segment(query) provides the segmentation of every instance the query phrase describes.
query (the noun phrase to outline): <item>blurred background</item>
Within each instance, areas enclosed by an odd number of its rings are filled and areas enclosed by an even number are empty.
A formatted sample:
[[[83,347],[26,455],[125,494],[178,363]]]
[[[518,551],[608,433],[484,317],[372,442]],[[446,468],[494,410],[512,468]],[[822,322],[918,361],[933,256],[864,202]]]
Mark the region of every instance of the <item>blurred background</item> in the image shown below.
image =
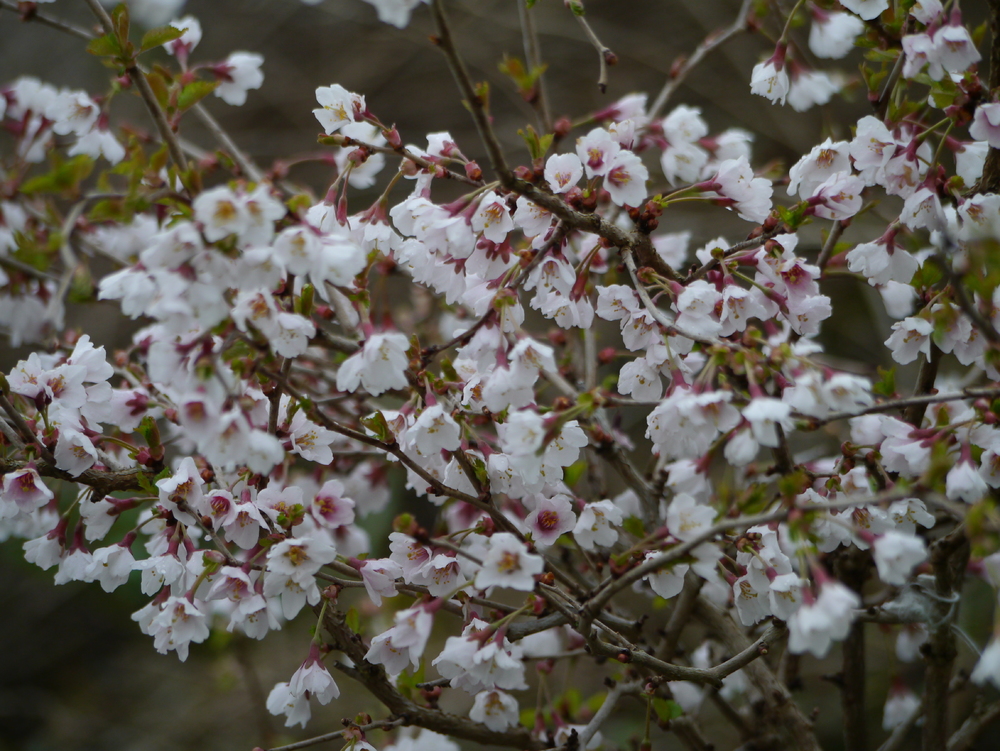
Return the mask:
[[[287,679],[306,655],[311,619],[306,615],[260,644],[221,633],[197,647],[183,666],[174,655],[159,656],[128,616],[147,602],[134,582],[108,597],[95,585],[52,586],[51,575],[25,564],[14,541],[0,546],[0,736],[0,751],[161,751],[198,748],[228,750],[276,745],[341,728],[340,719],[371,707],[347,678],[339,679],[343,696],[328,707],[316,707],[307,731],[288,731],[264,709],[263,700],[276,681]],[[428,9],[419,6],[403,31],[379,22],[373,7],[359,0],[327,0],[311,6],[297,0],[189,0],[180,12],[200,18],[205,35],[191,57],[193,63],[220,61],[237,49],[263,54],[265,81],[239,109],[211,96],[204,102],[223,126],[261,165],[317,153],[314,88],[336,82],[366,96],[369,108],[385,123],[395,123],[405,142],[424,146],[426,133],[448,130],[466,154],[488,164],[441,53],[427,40],[432,28]],[[689,53],[712,30],[731,23],[740,3],[733,0],[587,0],[587,16],[596,33],[619,57],[604,95],[597,90],[597,54],[560,0],[539,0],[532,11],[540,38],[553,117],[578,118],[637,90],[655,97],[678,56]],[[754,165],[777,159],[789,164],[823,136],[849,137],[851,124],[870,109],[856,85],[828,105],[801,115],[749,94],[749,70],[770,53],[770,44],[760,36],[740,35],[710,55],[676,92],[667,109],[682,103],[700,108],[714,134],[735,125],[755,133]],[[535,113],[497,67],[503,56],[524,57],[516,0],[455,0],[449,2],[455,34],[474,79],[489,81],[496,128],[514,164],[529,158],[516,130],[535,123]],[[22,24],[15,13],[0,9],[0,85],[27,74],[57,85],[103,92],[109,72],[74,38],[37,24]],[[888,363],[883,346],[889,324],[877,295],[865,285],[836,279],[826,285],[840,321],[821,335],[831,357],[850,369],[869,374]],[[893,672],[919,685],[920,667],[896,664],[892,636],[869,627],[871,739],[882,739],[881,710]],[[806,710],[817,707],[824,749],[841,749],[839,694],[821,675],[838,672],[838,658],[810,665],[800,697]],[[720,235],[737,242],[749,226],[722,210],[685,210],[662,219],[663,231],[693,230],[692,249]],[[135,326],[109,305],[70,310],[69,315],[110,350],[125,345]],[[553,693],[576,686],[584,699],[600,690],[600,678],[581,665],[560,667],[549,680]],[[322,196],[333,177],[332,169],[314,162],[294,167],[290,177]],[[609,725],[610,735],[623,742],[638,728],[644,709],[627,702]],[[59,1],[38,8],[86,27],[94,25],[83,2]],[[886,226],[878,210],[848,230],[847,241],[871,240]],[[365,521],[377,546],[384,539],[387,520],[410,500],[398,486],[388,515]],[[181,127],[185,139],[211,152],[216,144],[192,117]],[[967,628],[982,644],[990,621],[988,608],[964,613]],[[117,109],[139,127],[152,130],[139,101],[127,96]],[[352,192],[352,209],[360,209],[379,194],[384,179],[370,190]],[[0,365],[8,369],[27,349],[12,352],[0,343]],[[859,52],[837,66],[849,76],[856,76]],[[659,732],[655,748],[675,749],[675,738]],[[712,729],[720,724],[706,701],[705,723]],[[977,748],[997,748],[1000,738],[984,736]],[[901,368],[899,382],[905,388],[914,374]],[[521,707],[533,705],[534,693],[523,694]],[[143,0],[135,10],[148,10],[157,3]],[[973,659],[964,651],[959,662],[970,667]],[[626,415],[626,428],[644,418]],[[376,732],[371,739],[379,747],[385,738]],[[721,748],[739,745],[735,734]]]

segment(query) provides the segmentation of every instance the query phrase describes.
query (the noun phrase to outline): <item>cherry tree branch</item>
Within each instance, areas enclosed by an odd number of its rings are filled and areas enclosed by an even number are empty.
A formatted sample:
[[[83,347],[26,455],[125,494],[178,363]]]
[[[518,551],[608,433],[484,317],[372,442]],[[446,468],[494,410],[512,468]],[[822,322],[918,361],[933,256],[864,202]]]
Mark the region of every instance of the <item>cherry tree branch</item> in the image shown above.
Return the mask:
[[[532,11],[525,2],[518,2],[517,7],[522,31],[522,35],[526,64],[530,72],[540,69],[543,65],[537,31]],[[553,131],[551,115],[549,108],[547,88],[544,73],[539,73],[535,83],[535,99],[531,102],[537,113],[540,126],[544,134]]]
[[[980,703],[957,731],[948,739],[947,751],[968,751],[982,732],[986,730],[989,725],[1000,719],[1000,701],[995,701],[989,704]]]
[[[599,57],[599,74],[597,85],[601,93],[606,93],[608,78],[608,67],[617,64],[618,60],[617,55],[600,40],[583,14],[573,11],[574,16],[583,30],[586,36],[597,52]]]
[[[734,36],[747,28],[747,17],[752,6],[752,0],[743,0],[735,19],[731,25],[708,35],[695,49],[692,53],[676,70],[671,72],[671,76],[658,94],[649,112],[649,119],[654,120],[661,114],[667,102],[684,81],[690,72],[713,50]]]
[[[147,108],[162,139],[167,145],[171,158],[179,170],[183,171],[187,170],[187,162],[180,145],[176,134],[171,127],[147,79],[136,63],[132,62],[125,69],[129,76],[134,82]],[[112,35],[116,33],[112,20],[98,0],[85,0],[107,35]]]
[[[42,12],[35,8],[22,12],[18,3],[11,0],[0,0],[0,9],[6,9],[17,14],[23,22],[35,22],[88,41],[94,37],[93,33],[89,30]]]
[[[332,639],[332,645],[347,655],[354,666],[349,666],[340,662],[334,664],[336,669],[359,682],[392,713],[391,720],[400,719],[403,725],[414,725],[447,735],[472,741],[484,745],[494,745],[534,751],[543,751],[544,743],[533,736],[527,728],[519,726],[504,732],[491,731],[483,725],[466,718],[444,712],[440,710],[421,706],[403,696],[390,681],[382,666],[369,663],[365,658],[366,650],[360,637],[346,625],[344,614],[328,606],[323,617],[323,626]]]
[[[271,748],[267,751],[296,751],[330,741],[345,740],[344,731],[335,731],[291,744]],[[363,733],[371,730],[391,730],[404,724],[403,718],[394,718],[396,719],[375,721],[361,726],[352,726]]]

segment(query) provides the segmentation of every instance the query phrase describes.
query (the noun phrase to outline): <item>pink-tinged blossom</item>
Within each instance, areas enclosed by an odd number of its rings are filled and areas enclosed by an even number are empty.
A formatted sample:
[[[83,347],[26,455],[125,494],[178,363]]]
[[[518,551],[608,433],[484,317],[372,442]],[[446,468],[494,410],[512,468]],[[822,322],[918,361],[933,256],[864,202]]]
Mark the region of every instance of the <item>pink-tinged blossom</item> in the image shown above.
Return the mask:
[[[958,208],[958,213],[961,220],[961,228],[959,234],[959,238],[964,241],[990,239],[1000,237],[1000,195],[991,193],[972,196],[964,200]]]
[[[524,678],[525,668],[522,649],[519,644],[513,644],[505,637],[500,640],[495,636],[485,643],[473,637],[487,628],[487,624],[479,619],[473,619],[460,636],[449,637],[439,655],[432,663],[443,677],[449,679],[452,687],[461,689],[471,694],[493,689],[522,690],[527,688]]]
[[[784,64],[784,54],[783,50],[779,60],[773,57],[754,66],[751,77],[751,93],[766,97],[773,103],[784,104],[790,87],[790,82],[787,70]]]
[[[231,313],[233,320],[241,331],[248,332],[251,325],[261,333],[268,341],[275,353],[288,358],[299,356],[305,352],[308,347],[310,338],[315,335],[315,325],[303,316],[285,311],[279,308],[270,292],[258,290],[242,292],[235,300]]]
[[[981,56],[966,27],[962,25],[955,25],[947,24],[938,29],[933,36],[933,40],[936,57],[947,72],[959,74],[964,73],[970,65],[980,60]]]
[[[355,518],[355,502],[346,496],[344,486],[339,480],[331,479],[326,482],[315,495],[311,505],[312,515],[322,525],[332,530],[353,523]]]
[[[572,498],[563,494],[558,494],[550,498],[544,498],[539,501],[535,509],[525,518],[524,522],[527,532],[531,534],[532,540],[538,547],[548,547],[554,544],[562,534],[572,531],[576,525],[577,518],[573,510]]]
[[[60,431],[54,454],[57,467],[73,476],[78,476],[95,464],[98,457],[97,450],[90,439],[81,432],[65,426]]]
[[[676,321],[678,327],[682,330],[698,336],[707,337],[715,336],[720,332],[722,325],[715,314],[716,309],[722,300],[722,295],[717,289],[715,285],[703,280],[694,280],[683,288],[676,301],[676,307],[679,314]]]
[[[544,173],[544,178],[555,193],[565,193],[577,184],[583,176],[583,166],[579,157],[574,153],[551,155],[546,162]]]
[[[986,141],[992,149],[1000,149],[1000,102],[991,102],[993,103],[982,104],[977,107],[969,132],[972,138],[979,141]]]
[[[295,486],[281,487],[279,483],[273,482],[257,494],[255,503],[270,520],[277,525],[288,525],[293,520],[301,516],[305,506],[302,488]]]
[[[495,243],[502,243],[506,238],[508,233],[514,229],[514,221],[506,200],[493,191],[489,191],[481,198],[478,209],[472,216],[471,224],[474,231],[480,233],[489,240]]]
[[[889,6],[888,0],[847,0],[841,3],[844,7],[856,14],[865,20],[871,20],[881,15]]]
[[[481,591],[493,586],[503,587],[523,591],[533,591],[535,584],[534,576],[543,572],[544,562],[541,556],[529,552],[526,546],[511,533],[503,532],[494,534],[490,539],[490,548],[475,579],[475,587]]]
[[[220,82],[213,93],[228,104],[235,106],[241,106],[246,102],[248,90],[260,88],[263,83],[264,77],[260,68],[264,61],[264,57],[256,53],[240,52],[234,52],[222,63],[212,68]]]
[[[426,608],[419,606],[395,613],[395,626],[372,639],[371,646],[365,656],[366,660],[374,664],[382,664],[390,675],[398,675],[410,663],[414,668],[418,667],[433,624],[433,616]]]
[[[503,691],[493,690],[491,691],[483,691],[477,694],[469,714],[470,719],[476,722],[484,724],[490,731],[501,732],[519,724],[518,704],[516,699]]]
[[[846,638],[855,616],[854,610],[861,607],[861,601],[857,594],[838,582],[832,581],[821,585],[819,596],[811,602],[809,597],[790,618],[788,624],[790,630],[789,649],[792,653],[799,654],[809,651],[819,658],[825,657],[833,641],[839,641]]]
[[[181,36],[162,45],[168,53],[186,61],[187,57],[202,39],[202,28],[197,18],[189,15],[181,18],[172,20],[169,25],[183,32]]]
[[[317,88],[315,94],[320,107],[312,111],[328,136],[342,128],[346,124],[356,122],[366,109],[365,100],[363,96],[349,92],[338,84]]]
[[[880,578],[887,584],[901,586],[906,583],[914,567],[927,559],[927,548],[922,538],[894,530],[890,530],[876,538],[873,544],[874,557]]]
[[[941,0],[918,0],[910,9],[910,14],[920,22],[926,25],[929,25],[940,17],[943,11],[943,6]]]
[[[921,353],[930,358],[931,335],[933,331],[933,324],[924,318],[914,317],[909,317],[901,321],[897,322],[892,325],[893,334],[885,342],[892,352],[892,357],[897,363],[904,364],[914,361]]]
[[[813,213],[819,218],[834,220],[841,220],[853,217],[862,207],[862,193],[865,187],[863,179],[848,173],[838,173],[830,177],[818,187],[810,202],[813,206]]]
[[[11,517],[20,512],[31,513],[46,505],[54,496],[53,492],[44,484],[36,469],[29,465],[21,469],[4,475],[2,481],[2,493],[0,493],[0,518]]]
[[[623,524],[623,511],[610,500],[602,500],[586,504],[581,511],[573,532],[574,538],[583,549],[591,551],[598,547],[611,547],[618,539],[618,533],[614,527]]]
[[[326,704],[340,696],[340,690],[332,676],[320,660],[318,651],[314,646],[311,654],[295,672],[289,682],[289,689],[292,693],[314,697],[322,704]]]
[[[833,175],[850,171],[849,144],[844,141],[833,142],[829,137],[822,143],[812,148],[809,154],[802,157],[789,171],[789,185],[787,191],[790,196],[798,193],[800,198],[807,199],[815,194],[817,188]]]
[[[899,147],[886,126],[874,116],[867,116],[858,121],[855,138],[850,142],[850,154],[854,161],[854,165],[868,186],[883,182],[885,167]]]
[[[355,392],[360,386],[373,396],[377,396],[388,390],[405,388],[408,383],[406,376],[406,370],[409,364],[407,353],[409,342],[406,336],[400,333],[371,334],[360,351],[352,355],[341,365],[337,375],[337,390]]]
[[[721,163],[715,176],[711,181],[714,185],[713,189],[722,197],[730,200],[740,217],[749,221],[762,222],[766,219],[771,207],[772,186],[770,181],[765,178],[756,177],[745,156],[737,159],[727,160]]]
[[[604,178],[604,187],[608,192],[613,203],[619,206],[640,206],[646,197],[646,182],[648,178],[648,170],[637,155],[630,151],[620,150],[611,160]]]
[[[611,168],[614,157],[621,151],[621,147],[605,129],[597,128],[577,140],[576,152],[585,168],[586,176],[589,178],[605,176]]]
[[[932,231],[943,230],[947,224],[938,193],[927,186],[916,191],[906,198],[900,217],[900,222],[913,231],[922,227]]]
[[[204,495],[203,490],[204,483],[201,477],[200,472],[191,457],[185,457],[175,471],[172,476],[156,481],[159,495],[159,500],[169,508],[177,519],[188,525],[195,525],[195,520],[190,513],[200,507]]]
[[[397,595],[396,579],[401,578],[403,574],[402,566],[390,559],[369,559],[362,564],[359,570],[366,590],[371,600],[377,607],[381,607],[383,597],[393,597]]]
[[[197,604],[182,596],[168,598],[164,603],[158,615],[154,617],[150,625],[149,635],[154,636],[154,647],[161,655],[173,649],[181,661],[186,661],[190,644],[203,642],[209,635],[209,629],[207,615]]]
[[[864,29],[864,24],[855,16],[849,13],[837,12],[814,11],[814,16],[809,35],[808,42],[809,48],[817,57],[829,59],[839,59],[845,56],[853,49],[855,39]]]

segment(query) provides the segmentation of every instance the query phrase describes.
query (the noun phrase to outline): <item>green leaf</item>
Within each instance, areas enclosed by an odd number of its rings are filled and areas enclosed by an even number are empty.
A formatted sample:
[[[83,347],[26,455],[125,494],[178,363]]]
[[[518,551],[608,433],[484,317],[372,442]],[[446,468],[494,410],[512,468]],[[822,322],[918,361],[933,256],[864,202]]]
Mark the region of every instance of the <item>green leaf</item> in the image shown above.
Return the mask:
[[[184,111],[191,107],[217,88],[219,82],[196,81],[187,85],[183,88],[178,96],[177,105],[179,110]]]
[[[128,40],[130,29],[130,21],[128,8],[127,4],[123,2],[116,6],[111,13],[111,19],[118,39],[122,47],[124,48]]]
[[[86,50],[89,53],[98,56],[116,56],[121,54],[122,48],[115,36],[108,34],[94,39],[87,45]]]
[[[895,380],[896,370],[895,366],[887,370],[878,366],[877,371],[880,379],[873,385],[872,389],[873,393],[886,397],[893,397],[896,392],[896,384]]]
[[[164,26],[149,30],[143,36],[140,45],[140,52],[144,52],[179,38],[183,35],[184,31],[172,26]]]
[[[645,536],[645,530],[642,521],[637,517],[633,516],[629,516],[622,522],[622,528],[632,536],[640,539]]]
[[[518,130],[518,134],[522,137],[526,144],[533,160],[543,159],[554,139],[554,134],[547,134],[543,136],[539,136],[532,126],[528,125],[526,130]]]
[[[653,708],[661,722],[668,722],[681,716],[684,714],[683,708],[675,701],[657,697],[651,699]]]
[[[360,419],[361,424],[372,432],[379,440],[385,443],[395,443],[395,439],[394,435],[390,429],[384,416],[379,410],[370,415]]]
[[[80,182],[90,175],[94,165],[94,161],[91,157],[84,155],[79,155],[66,161],[57,161],[49,172],[26,181],[21,187],[21,191],[25,193],[54,192],[54,193],[75,192],[78,188]]]
[[[361,631],[360,622],[360,616],[356,608],[352,607],[347,611],[345,618],[345,625],[353,632],[359,635]]]

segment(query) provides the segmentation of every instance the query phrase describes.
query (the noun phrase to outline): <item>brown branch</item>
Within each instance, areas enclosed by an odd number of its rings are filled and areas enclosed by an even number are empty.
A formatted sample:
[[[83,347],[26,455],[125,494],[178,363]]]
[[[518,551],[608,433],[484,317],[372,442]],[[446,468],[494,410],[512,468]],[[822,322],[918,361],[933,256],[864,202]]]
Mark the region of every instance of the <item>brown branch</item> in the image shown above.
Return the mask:
[[[920,397],[929,393],[933,390],[943,352],[936,344],[931,343],[929,358],[922,362],[918,372],[918,377],[914,389],[914,397]],[[907,422],[919,428],[921,424],[928,404],[917,401],[908,406],[904,412],[903,419]]]
[[[755,730],[758,736],[775,735],[779,741],[777,747],[787,751],[821,751],[811,722],[802,713],[793,700],[788,690],[777,678],[771,669],[763,660],[748,660],[743,667],[749,681],[758,690],[765,709]],[[729,615],[703,597],[699,597],[694,613],[728,650],[739,653],[730,663],[759,644],[764,637],[753,645],[748,645],[745,635]],[[773,630],[780,628],[773,625],[765,637]],[[779,634],[784,635],[785,629],[781,626]]]
[[[758,248],[777,235],[782,233],[784,225],[758,236],[735,244],[723,251],[721,260],[727,259],[741,251]],[[685,285],[704,276],[711,270],[720,264],[720,258],[712,258],[687,276],[683,281]]]
[[[868,747],[866,693],[866,655],[864,639],[864,621],[855,621],[842,645],[842,664],[839,683],[844,729],[845,748],[855,751],[865,751]],[[860,595],[867,577],[871,557],[853,547],[838,552],[834,562],[834,571],[840,581]]]
[[[930,636],[922,651],[925,658],[923,751],[938,751],[947,747],[949,731],[949,687],[957,651],[955,636],[952,626],[957,605],[953,600],[955,593],[960,591],[970,553],[970,545],[963,526],[932,544],[930,552],[930,561],[935,577],[935,590],[938,595],[933,623],[929,625]]]
[[[597,85],[601,93],[606,93],[608,78],[608,66],[617,64],[618,59],[614,52],[603,43],[593,30],[585,16],[573,12],[573,15],[581,26],[586,36],[597,52],[599,57],[599,74]]]
[[[35,22],[58,30],[88,41],[94,37],[93,33],[86,29],[71,23],[44,13],[35,8],[23,13],[18,3],[10,0],[0,0],[0,9],[6,9],[19,15],[23,22]]]
[[[392,718],[401,720],[403,725],[415,725],[446,735],[471,741],[483,745],[494,745],[534,751],[540,751],[546,747],[544,741],[533,737],[529,729],[519,726],[505,732],[495,732],[467,718],[450,714],[437,709],[420,706],[402,695],[390,681],[382,666],[369,663],[364,657],[367,651],[360,637],[346,625],[344,614],[328,606],[324,616],[323,624],[332,641],[333,646],[347,655],[354,665],[350,667],[342,663],[334,663],[337,669],[360,683],[392,713]]]
[[[129,76],[135,83],[161,137],[167,145],[171,158],[179,170],[183,172],[187,169],[187,162],[179,143],[176,135],[170,125],[145,75],[133,60],[125,69]],[[100,23],[106,34],[112,35],[116,33],[112,20],[98,0],[84,0]]]
[[[345,740],[344,731],[336,731],[294,743],[270,749],[269,751],[296,751],[330,741]],[[375,721],[361,726],[351,725],[357,730],[364,732],[377,729],[384,730],[391,730],[404,724],[402,717],[397,719]]]
[[[223,146],[246,177],[256,184],[264,181],[264,173],[256,163],[243,151],[237,145],[203,104],[199,102],[192,109],[195,115],[212,134],[215,139]]]
[[[932,404],[964,399],[973,399],[982,397],[991,398],[1000,395],[1000,388],[994,387],[984,387],[982,388],[969,388],[956,392],[919,395],[893,400],[885,401],[859,410],[838,412],[832,413],[823,418],[816,418],[805,415],[797,415],[798,419],[807,420],[810,424],[803,429],[814,429],[833,422],[869,414],[882,413],[900,409],[904,410],[914,407],[925,407]]]
[[[837,243],[842,235],[844,230],[848,225],[850,221],[842,220],[835,220],[832,225],[830,232],[822,248],[816,264],[822,273],[826,268],[832,256]]]
[[[535,27],[532,11],[525,2],[517,2],[527,68],[531,72],[539,69],[543,66],[537,31]],[[550,133],[553,129],[551,115],[549,110],[547,89],[544,73],[539,73],[538,77],[535,82],[535,95],[531,103],[537,113],[540,127],[543,133]]]
[[[705,38],[671,76],[657,96],[649,112],[650,121],[657,118],[662,111],[668,100],[684,81],[688,75],[709,53],[735,35],[747,28],[747,17],[752,6],[751,0],[743,0],[740,8],[735,19],[731,25],[723,29],[714,32]]]
[[[991,724],[1000,719],[1000,701],[995,701],[990,704],[979,704],[958,730],[952,735],[948,742],[947,751],[968,751],[979,735]]]

